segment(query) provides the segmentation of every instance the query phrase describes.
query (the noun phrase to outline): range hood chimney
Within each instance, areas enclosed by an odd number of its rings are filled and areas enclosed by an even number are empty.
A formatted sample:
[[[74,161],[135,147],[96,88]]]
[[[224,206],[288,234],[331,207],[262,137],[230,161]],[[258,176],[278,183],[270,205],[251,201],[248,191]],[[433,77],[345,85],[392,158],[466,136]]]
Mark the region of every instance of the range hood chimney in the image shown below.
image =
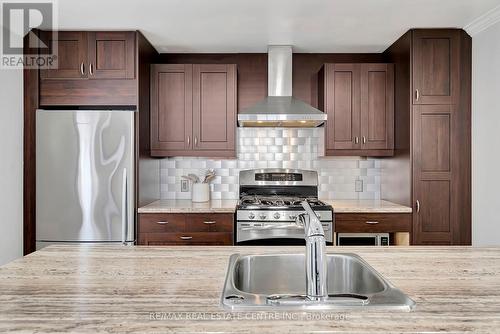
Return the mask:
[[[321,111],[299,100],[292,97],[292,46],[268,46],[268,97],[255,105],[238,113],[238,125],[244,127],[316,127],[322,125],[327,118],[327,115]]]

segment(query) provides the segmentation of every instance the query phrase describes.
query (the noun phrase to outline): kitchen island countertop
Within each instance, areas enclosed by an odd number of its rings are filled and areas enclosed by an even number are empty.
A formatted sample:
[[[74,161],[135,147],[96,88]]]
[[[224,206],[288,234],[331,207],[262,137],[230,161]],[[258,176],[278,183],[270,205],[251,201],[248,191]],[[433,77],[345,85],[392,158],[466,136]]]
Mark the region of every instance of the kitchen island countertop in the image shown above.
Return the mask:
[[[442,247],[362,247],[356,248],[328,247],[328,252],[354,252],[362,257],[390,281],[417,302],[415,311],[408,313],[373,311],[352,311],[340,313],[300,313],[296,314],[272,313],[226,313],[218,305],[230,254],[238,252],[250,254],[269,253],[303,253],[304,247],[144,247],[99,245],[61,246],[49,247],[0,267],[0,332],[14,331],[25,332],[174,332],[178,333],[211,332],[225,333],[354,332],[384,333],[393,332],[409,333],[422,332],[472,332],[495,333],[500,326],[500,248]]]

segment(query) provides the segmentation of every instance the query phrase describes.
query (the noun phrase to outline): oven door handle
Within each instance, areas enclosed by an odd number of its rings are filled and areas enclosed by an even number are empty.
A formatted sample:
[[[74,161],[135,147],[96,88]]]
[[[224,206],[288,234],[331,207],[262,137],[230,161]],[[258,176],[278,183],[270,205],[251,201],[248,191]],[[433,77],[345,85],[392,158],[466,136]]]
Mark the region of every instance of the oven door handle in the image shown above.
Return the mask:
[[[274,225],[269,224],[269,225],[255,227],[242,227],[237,229],[241,231],[261,230],[284,229],[294,229],[303,230],[304,228],[305,227],[295,224],[272,224]]]

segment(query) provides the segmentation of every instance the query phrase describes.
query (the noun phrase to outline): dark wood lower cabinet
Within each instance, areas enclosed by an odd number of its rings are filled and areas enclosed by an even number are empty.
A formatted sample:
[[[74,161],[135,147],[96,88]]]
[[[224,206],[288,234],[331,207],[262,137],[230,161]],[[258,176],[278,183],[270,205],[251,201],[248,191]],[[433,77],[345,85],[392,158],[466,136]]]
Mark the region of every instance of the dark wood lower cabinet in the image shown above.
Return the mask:
[[[233,214],[220,213],[178,214],[148,213],[139,215],[139,231],[138,245],[233,245],[233,230],[234,222]]]
[[[405,232],[411,232],[411,221],[412,217],[411,213],[370,213],[366,214],[362,213],[346,214],[340,213],[335,215],[335,232],[346,233],[382,233]]]

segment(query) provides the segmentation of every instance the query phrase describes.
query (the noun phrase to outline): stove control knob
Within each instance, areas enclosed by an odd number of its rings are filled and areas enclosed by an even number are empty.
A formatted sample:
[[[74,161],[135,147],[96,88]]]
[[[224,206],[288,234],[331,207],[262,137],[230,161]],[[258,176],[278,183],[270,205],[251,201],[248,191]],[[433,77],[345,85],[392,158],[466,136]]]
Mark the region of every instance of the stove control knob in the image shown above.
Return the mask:
[[[252,220],[253,219],[255,218],[255,214],[251,212],[251,213],[248,214],[248,218]]]
[[[296,220],[297,219],[297,215],[289,215],[289,219],[292,220]]]
[[[276,214],[275,212],[273,216],[274,218],[275,219],[280,219],[281,216],[280,213],[276,212]]]
[[[262,220],[264,220],[268,217],[264,214],[262,214],[258,217]]]

